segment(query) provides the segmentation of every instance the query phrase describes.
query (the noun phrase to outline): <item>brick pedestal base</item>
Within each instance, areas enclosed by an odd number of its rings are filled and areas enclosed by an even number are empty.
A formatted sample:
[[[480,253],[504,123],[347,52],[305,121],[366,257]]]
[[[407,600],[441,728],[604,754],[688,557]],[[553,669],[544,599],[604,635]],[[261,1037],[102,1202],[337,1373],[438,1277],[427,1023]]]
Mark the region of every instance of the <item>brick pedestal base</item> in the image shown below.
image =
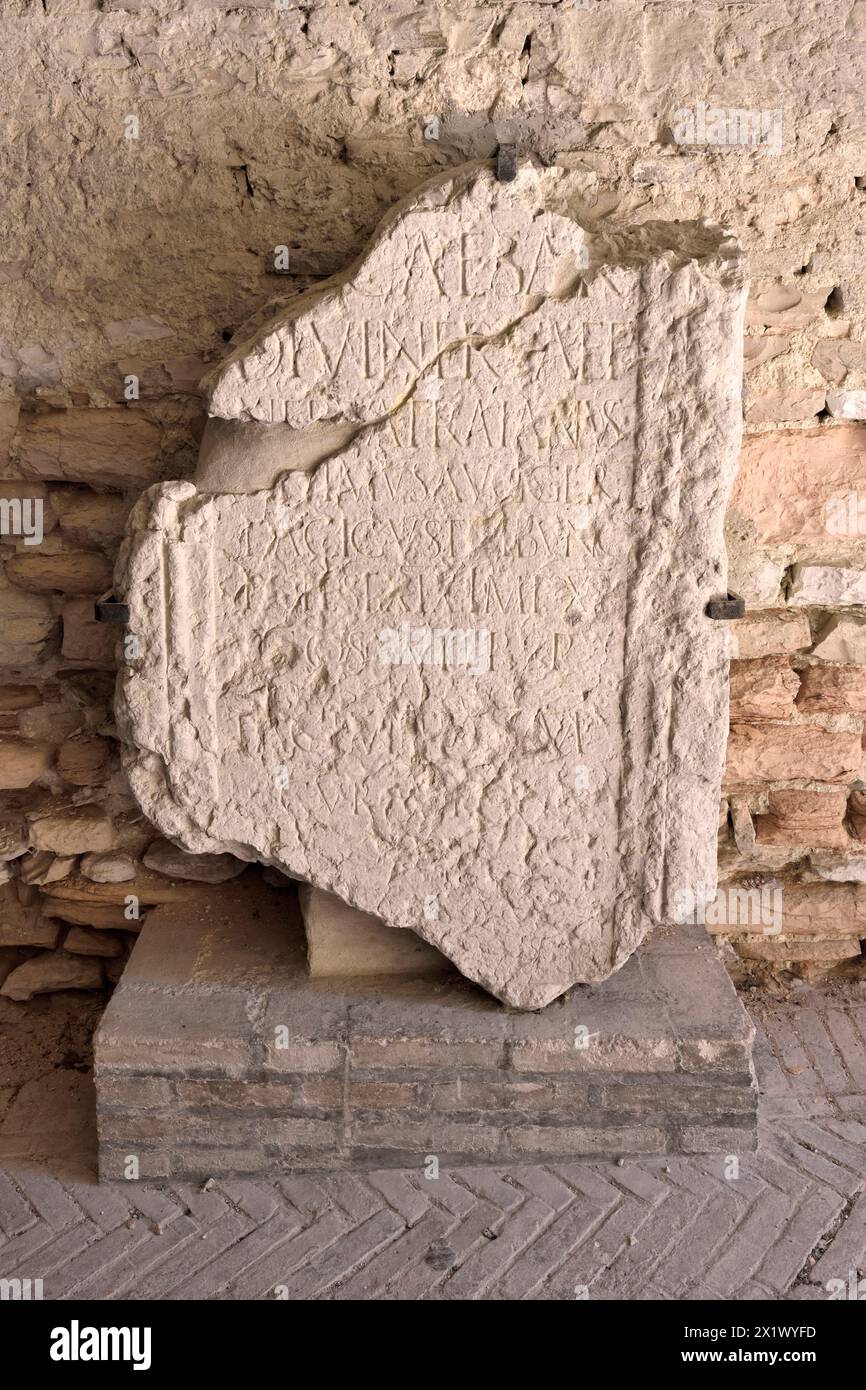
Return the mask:
[[[740,1152],[754,1148],[757,1098],[751,1064],[752,1027],[702,927],[681,927],[655,935],[617,975],[600,987],[578,987],[537,1014],[511,1012],[458,976],[437,980],[312,981],[306,974],[303,938],[293,893],[270,890],[253,869],[194,910],[170,905],[151,913],[95,1039],[101,1176],[181,1177],[394,1166],[422,1168],[431,1155],[442,1164],[514,1163],[588,1156],[711,1151]]]

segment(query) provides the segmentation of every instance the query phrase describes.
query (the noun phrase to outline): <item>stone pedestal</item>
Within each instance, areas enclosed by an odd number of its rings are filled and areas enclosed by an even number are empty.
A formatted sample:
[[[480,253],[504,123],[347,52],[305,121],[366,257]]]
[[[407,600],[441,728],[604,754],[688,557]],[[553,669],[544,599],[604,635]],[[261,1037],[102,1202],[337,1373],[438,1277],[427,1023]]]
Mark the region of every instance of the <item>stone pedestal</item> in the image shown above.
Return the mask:
[[[583,1156],[714,1151],[739,1153],[755,1148],[756,1094],[751,1064],[752,1027],[702,927],[680,927],[654,934],[617,975],[597,986],[578,986],[539,1013],[511,1012],[457,974],[433,979],[310,979],[295,895],[268,889],[254,869],[195,905],[164,905],[150,914],[95,1039],[101,1176],[206,1178],[218,1174],[271,1174],[291,1170],[423,1167],[431,1155],[443,1166],[558,1161]]]

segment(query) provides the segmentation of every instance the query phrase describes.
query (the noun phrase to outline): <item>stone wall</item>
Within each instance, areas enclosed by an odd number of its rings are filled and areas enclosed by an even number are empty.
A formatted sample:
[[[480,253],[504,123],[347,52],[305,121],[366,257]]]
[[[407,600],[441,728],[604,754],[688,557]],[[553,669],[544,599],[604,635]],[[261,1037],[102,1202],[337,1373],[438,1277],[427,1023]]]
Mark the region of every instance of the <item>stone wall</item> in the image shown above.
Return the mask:
[[[278,1],[6,0],[0,25],[5,114],[0,322],[0,558],[0,971],[9,995],[115,978],[147,907],[196,893],[196,875],[233,875],[237,866],[185,860],[158,842],[131,800],[118,765],[111,709],[117,633],[92,621],[93,598],[110,591],[113,559],[127,510],[145,485],[190,473],[203,420],[196,382],[247,319],[347,264],[392,202],[438,169],[492,154],[500,140],[585,172],[586,209],[619,224],[709,215],[735,228],[749,255],[754,284],[747,320],[746,443],[728,525],[733,587],[750,605],[734,639],[731,743],[719,849],[726,892],[707,920],[747,957],[808,966],[859,957],[866,901],[866,795],[861,738],[866,701],[866,304],[861,266],[866,196],[866,122],[860,98],[866,66],[866,2],[805,0],[678,4],[660,0],[413,6],[402,0],[284,4]],[[44,537],[28,536],[19,499],[43,502]],[[784,930],[767,929],[781,884]]]

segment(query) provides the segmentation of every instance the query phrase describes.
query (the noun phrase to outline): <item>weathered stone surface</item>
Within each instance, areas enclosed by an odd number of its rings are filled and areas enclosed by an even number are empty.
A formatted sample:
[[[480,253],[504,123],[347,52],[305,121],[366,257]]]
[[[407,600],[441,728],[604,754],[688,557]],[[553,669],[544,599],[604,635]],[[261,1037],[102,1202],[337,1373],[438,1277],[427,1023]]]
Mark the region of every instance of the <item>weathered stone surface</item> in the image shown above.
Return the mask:
[[[61,531],[72,542],[86,546],[111,546],[120,540],[130,508],[130,500],[126,497],[107,493],[101,494],[87,489],[75,487],[55,487],[50,489],[51,506],[58,518]]]
[[[800,687],[796,697],[797,709],[803,714],[833,713],[866,713],[866,667],[857,665],[841,666],[811,666],[802,671]]]
[[[746,412],[746,419],[749,424],[800,421],[815,418],[825,405],[825,394],[823,389],[803,389],[780,392],[770,392],[757,395],[751,400]]]
[[[0,946],[23,946],[54,947],[57,943],[60,930],[57,923],[41,917],[38,905],[24,906],[20,903],[14,884],[0,885]]]
[[[51,765],[53,757],[53,749],[50,744],[14,738],[0,738],[0,789],[19,789],[27,787],[47,772]]]
[[[827,661],[855,664],[866,663],[866,619],[854,616],[837,615],[832,617],[822,629],[813,650],[813,655]]]
[[[123,954],[123,946],[118,938],[107,931],[93,929],[89,927],[76,925],[71,927],[64,937],[63,946],[64,951],[74,954],[94,957],[115,958]]]
[[[107,557],[94,551],[67,551],[52,554],[34,553],[19,553],[7,560],[6,571],[9,580],[23,588],[42,592],[57,590],[72,594],[99,594],[111,586],[112,566]]]
[[[761,327],[773,329],[798,330],[806,327],[821,315],[831,290],[831,286],[805,290],[789,281],[763,279],[754,281],[750,288],[745,321],[747,327]]]
[[[794,714],[794,699],[799,687],[799,677],[785,657],[778,656],[762,660],[748,661],[736,660],[731,663],[730,676],[730,696],[731,716],[732,720],[788,719]]]
[[[9,581],[0,567],[0,666],[11,668],[28,667],[35,665],[50,652],[59,631],[59,621],[55,616],[49,600],[42,594],[28,592]]]
[[[736,249],[710,224],[651,225],[612,232],[566,218],[568,176],[523,165],[514,183],[496,184],[488,167],[471,166],[428,185],[389,213],[354,272],[303,296],[210,379],[211,413],[286,431],[286,467],[321,429],[352,426],[354,438],[313,471],[264,480],[254,468],[254,494],[201,496],[188,482],[155,489],[134,510],[118,573],[142,654],[124,670],[119,710],[130,781],[151,822],[191,850],[259,857],[429,941],[497,996],[522,1007],[540,1007],[577,980],[602,980],[623,963],[653,923],[666,917],[673,883],[712,882],[725,694],[725,634],[704,615],[707,600],[726,590],[722,520],[738,435],[743,289]],[[238,451],[235,492],[246,492],[244,452]]]
[[[729,736],[725,781],[731,783],[745,783],[780,780],[811,779],[829,782],[853,782],[860,772],[864,760],[860,735],[852,732],[828,730],[812,725],[799,725],[784,727],[769,725],[735,724]]]
[[[94,615],[94,597],[69,599],[63,606],[62,613],[63,634],[62,639],[62,655],[65,661],[111,669],[116,666],[117,629],[111,625],[98,622]]]
[[[811,646],[812,639],[808,620],[804,614],[795,612],[773,611],[751,615],[732,624],[732,655],[743,660],[749,660],[776,655],[790,654],[805,650]]]
[[[46,886],[51,883],[61,881],[69,876],[75,868],[77,861],[77,856],[58,855],[46,850],[39,850],[26,856],[19,868],[19,877],[23,883],[34,886]]]
[[[352,908],[334,895],[307,885],[301,885],[299,897],[307,943],[308,966],[311,977],[357,977],[381,975],[397,975],[415,977],[441,973],[450,968],[450,964],[440,952],[409,930],[395,932],[376,918]]]
[[[837,418],[862,421],[866,419],[866,390],[833,390],[826,393],[826,405],[831,415]]]
[[[731,511],[753,523],[758,544],[813,541],[838,539],[836,507],[840,498],[866,491],[866,427],[859,423],[791,430],[779,430],[751,435],[744,442],[739,470],[730,503]]]
[[[839,565],[820,565],[798,564],[793,570],[789,601],[792,606],[807,607],[857,606],[866,604],[866,570],[850,568]]]
[[[31,417],[19,436],[18,463],[24,476],[52,480],[61,480],[136,490],[154,482],[159,477],[159,457],[162,437],[160,429],[142,415],[132,410],[67,409]]]
[[[757,842],[759,846],[793,844],[818,848],[842,848],[850,842],[843,824],[847,803],[846,791],[824,791],[805,789],[771,789],[768,795],[768,813],[757,818]]]
[[[108,763],[113,745],[107,739],[95,734],[87,734],[64,741],[57,754],[57,767],[64,780],[76,786],[87,786],[104,781],[108,773]]]
[[[112,849],[114,844],[114,833],[110,816],[98,805],[86,804],[80,806],[61,809],[35,818],[30,826],[31,841],[34,847],[65,855],[74,855],[91,851],[100,852]]]
[[[101,988],[103,983],[102,968],[98,960],[66,954],[62,951],[50,951],[33,957],[14,969],[7,977],[0,992],[5,997],[19,1001],[29,1000],[35,995],[67,989],[80,989],[91,990]]]

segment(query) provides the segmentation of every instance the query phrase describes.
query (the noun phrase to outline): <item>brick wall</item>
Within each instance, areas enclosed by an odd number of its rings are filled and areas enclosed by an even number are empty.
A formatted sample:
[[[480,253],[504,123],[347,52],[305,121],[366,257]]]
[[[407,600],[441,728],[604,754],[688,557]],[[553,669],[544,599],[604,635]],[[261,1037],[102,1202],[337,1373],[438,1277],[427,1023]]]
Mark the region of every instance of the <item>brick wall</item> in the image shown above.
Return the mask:
[[[490,154],[505,139],[579,171],[583,211],[614,226],[671,217],[713,216],[737,229],[755,278],[746,327],[746,441],[728,529],[733,588],[749,601],[732,670],[732,735],[719,844],[724,885],[784,893],[784,932],[733,914],[734,894],[707,921],[751,959],[826,965],[859,955],[866,876],[866,781],[862,776],[862,726],[866,703],[866,295],[861,268],[866,186],[866,128],[861,97],[866,50],[866,4],[637,0],[413,6],[406,0],[282,4],[277,1],[7,0],[0,23],[4,116],[0,348],[0,501],[41,500],[45,534],[38,545],[7,529],[0,539],[0,968],[11,995],[115,979],[147,906],[196,890],[196,876],[235,872],[168,853],[136,810],[119,765],[111,707],[116,635],[92,621],[93,598],[107,591],[124,516],[143,486],[191,471],[202,421],[195,383],[247,318],[345,265],[393,201],[438,169]],[[683,138],[683,117],[704,104],[765,122],[770,148]],[[288,274],[274,275],[274,247],[288,248]]]

